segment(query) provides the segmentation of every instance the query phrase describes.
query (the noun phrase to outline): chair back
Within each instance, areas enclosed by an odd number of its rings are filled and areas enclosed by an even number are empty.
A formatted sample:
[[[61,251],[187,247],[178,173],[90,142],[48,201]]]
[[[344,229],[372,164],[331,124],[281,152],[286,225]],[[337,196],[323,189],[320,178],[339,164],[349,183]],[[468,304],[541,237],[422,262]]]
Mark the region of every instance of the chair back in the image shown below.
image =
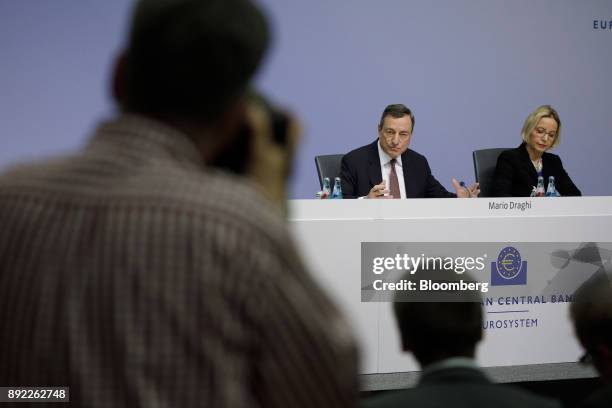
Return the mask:
[[[480,197],[491,197],[493,189],[493,179],[498,157],[504,151],[509,149],[507,148],[492,148],[473,151],[473,161],[476,181],[480,183]]]
[[[330,155],[321,155],[315,156],[315,163],[319,179],[320,187],[321,189],[323,185],[323,181],[325,177],[329,177],[333,187],[334,179],[340,175],[341,160],[344,154],[332,154]]]

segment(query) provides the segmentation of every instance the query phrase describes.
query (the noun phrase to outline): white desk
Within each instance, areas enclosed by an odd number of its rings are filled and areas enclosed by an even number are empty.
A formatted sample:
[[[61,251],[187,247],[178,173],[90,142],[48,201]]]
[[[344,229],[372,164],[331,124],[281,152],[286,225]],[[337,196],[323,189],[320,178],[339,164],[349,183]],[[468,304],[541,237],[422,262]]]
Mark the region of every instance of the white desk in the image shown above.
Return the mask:
[[[409,355],[401,353],[398,332],[388,303],[362,303],[360,291],[360,242],[612,242],[612,197],[568,198],[509,199],[423,199],[401,200],[295,200],[290,202],[290,224],[310,270],[337,302],[351,321],[361,346],[361,374],[408,373],[418,370],[416,363]],[[574,338],[567,312],[567,304],[530,305],[530,316],[539,320],[538,329],[487,330],[478,352],[479,363],[495,372],[494,367],[541,367],[550,371],[550,364],[559,364],[568,376],[589,376],[593,373],[573,366],[582,351]],[[519,381],[525,378],[520,375],[501,376],[497,379]],[[512,202],[522,203],[527,201],[531,203],[530,208],[512,208]]]

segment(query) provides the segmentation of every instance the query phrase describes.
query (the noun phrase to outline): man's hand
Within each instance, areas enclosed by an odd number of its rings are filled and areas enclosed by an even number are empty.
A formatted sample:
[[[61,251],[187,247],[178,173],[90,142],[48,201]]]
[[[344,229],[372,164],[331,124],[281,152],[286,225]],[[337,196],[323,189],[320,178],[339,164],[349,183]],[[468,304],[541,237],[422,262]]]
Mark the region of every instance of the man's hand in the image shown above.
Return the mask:
[[[458,198],[473,198],[478,197],[480,191],[479,187],[479,183],[475,183],[470,186],[462,186],[454,177],[452,180],[453,188],[454,186],[455,190]]]
[[[298,121],[293,116],[289,115],[286,145],[281,145],[273,140],[272,129],[269,112],[262,106],[256,102],[250,102],[247,107],[246,112],[247,119],[252,133],[252,150],[247,174],[254,180],[264,195],[280,208],[285,209],[287,197],[287,180],[290,174],[295,150],[300,137],[301,131]]]
[[[369,192],[367,196],[367,198],[372,199],[383,199],[394,198],[390,195],[385,195],[390,193],[390,191],[386,188],[386,183],[384,179],[382,182],[372,187]]]

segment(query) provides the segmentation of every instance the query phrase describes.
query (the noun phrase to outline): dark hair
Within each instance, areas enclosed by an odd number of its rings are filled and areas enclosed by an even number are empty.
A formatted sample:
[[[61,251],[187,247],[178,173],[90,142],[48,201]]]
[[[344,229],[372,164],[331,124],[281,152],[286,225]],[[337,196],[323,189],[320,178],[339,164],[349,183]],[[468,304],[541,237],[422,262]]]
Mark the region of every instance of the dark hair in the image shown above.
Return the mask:
[[[598,344],[605,344],[612,348],[612,277],[609,272],[598,271],[575,292],[573,301],[570,306],[570,315],[573,321],[576,333],[588,349]]]
[[[384,120],[387,116],[391,116],[394,118],[400,118],[407,115],[410,116],[412,125],[411,126],[411,132],[413,131],[415,123],[415,119],[413,114],[409,108],[402,104],[391,104],[386,107],[383,112],[381,116],[378,128],[382,131]]]
[[[477,343],[482,339],[483,314],[480,294],[458,292],[453,294],[454,301],[432,301],[425,302],[395,301],[394,306],[394,312],[400,332],[403,345],[410,349],[416,358],[422,365],[427,364],[442,358],[457,356],[472,356]],[[465,274],[459,275],[451,270],[427,270],[428,276],[436,276],[436,281],[443,282],[457,282],[459,278],[466,282],[475,282]],[[406,279],[414,279],[415,275],[410,275]],[[402,296],[395,297],[405,300]]]
[[[248,0],[141,0],[135,8],[126,53],[126,92],[122,102],[125,109],[150,115],[202,121],[213,121],[219,118],[232,101],[242,94],[260,62],[269,43],[269,34],[266,21],[262,13]]]

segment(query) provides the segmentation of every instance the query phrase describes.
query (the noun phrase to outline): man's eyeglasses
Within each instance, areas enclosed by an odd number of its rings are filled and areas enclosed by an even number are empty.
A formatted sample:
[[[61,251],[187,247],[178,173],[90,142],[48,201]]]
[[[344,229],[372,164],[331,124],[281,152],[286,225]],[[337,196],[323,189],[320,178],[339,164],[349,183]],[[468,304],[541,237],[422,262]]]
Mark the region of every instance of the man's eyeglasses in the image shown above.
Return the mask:
[[[386,129],[384,129],[383,133],[387,138],[391,138],[395,136],[396,132],[395,130],[388,128]],[[399,132],[400,139],[401,138],[408,138],[410,135],[410,133],[401,131],[403,132]]]

